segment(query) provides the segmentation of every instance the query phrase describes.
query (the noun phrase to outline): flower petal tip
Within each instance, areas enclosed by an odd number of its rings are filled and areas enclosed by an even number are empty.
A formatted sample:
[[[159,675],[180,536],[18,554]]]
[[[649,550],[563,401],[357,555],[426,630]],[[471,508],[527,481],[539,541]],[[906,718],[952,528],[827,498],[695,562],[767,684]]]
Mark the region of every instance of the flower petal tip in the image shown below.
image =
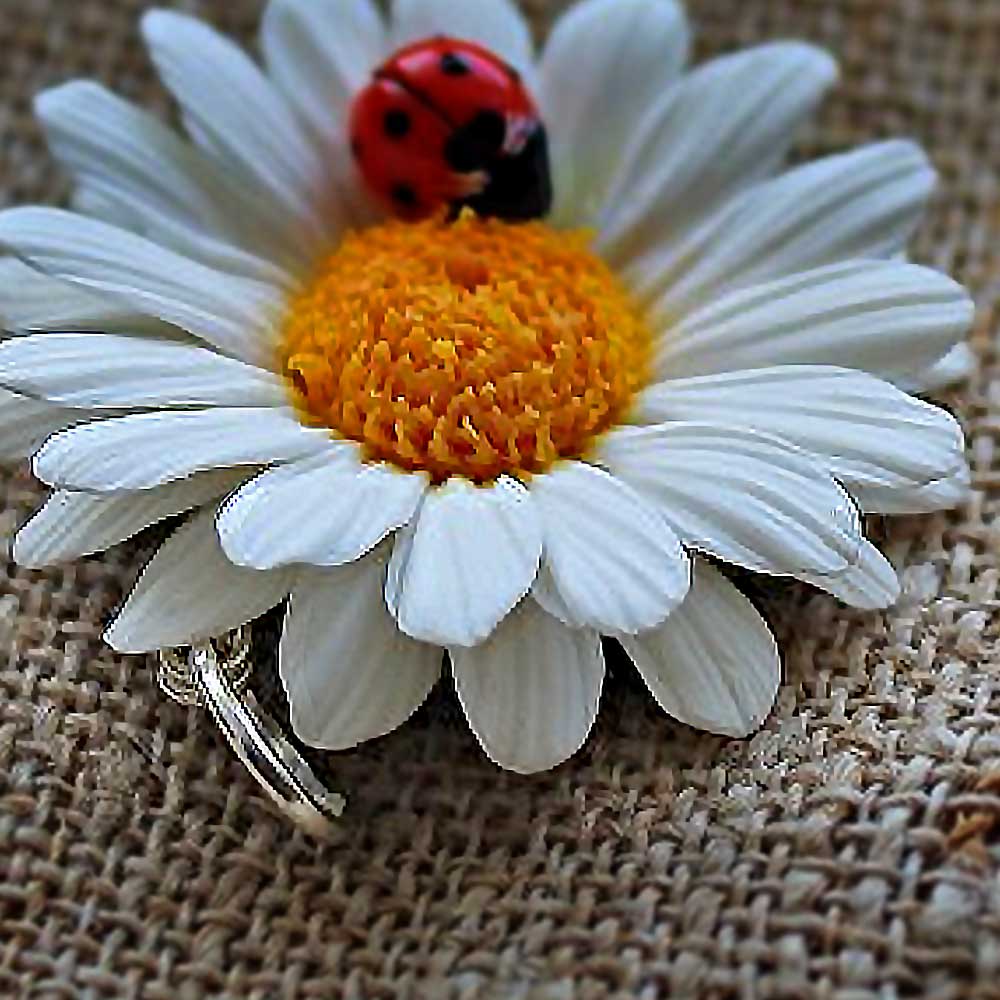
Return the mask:
[[[325,727],[315,725],[318,719],[306,717],[302,710],[300,700],[289,700],[289,725],[296,738],[312,749],[334,752],[355,749],[362,742],[361,738],[344,738],[328,731]]]
[[[193,21],[194,19],[177,11],[162,7],[154,7],[144,12],[140,19],[140,29],[143,36],[147,41],[152,41],[175,26]]]
[[[836,83],[840,75],[839,63],[833,54],[828,50],[820,46],[808,42],[797,40],[772,43],[777,47],[781,47],[787,54],[800,60],[803,70],[808,70],[821,83],[828,87]]]
[[[127,630],[120,627],[117,620],[106,628],[102,636],[103,641],[115,652],[122,655],[139,655],[148,651],[136,648],[139,644],[129,636]]]
[[[6,556],[15,564],[26,569],[35,570],[43,568],[46,564],[42,561],[35,559],[32,550],[22,542],[19,533],[13,539],[6,542],[4,546]]]

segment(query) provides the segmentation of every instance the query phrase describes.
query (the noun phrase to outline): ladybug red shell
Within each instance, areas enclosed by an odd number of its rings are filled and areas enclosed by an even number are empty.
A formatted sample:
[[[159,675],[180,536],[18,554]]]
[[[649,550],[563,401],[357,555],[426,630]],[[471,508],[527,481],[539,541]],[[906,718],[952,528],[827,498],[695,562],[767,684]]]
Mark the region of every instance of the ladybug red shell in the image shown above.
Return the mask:
[[[352,154],[369,188],[395,215],[410,220],[427,217],[446,204],[454,214],[466,205],[479,213],[518,221],[546,215],[552,200],[547,138],[535,104],[516,70],[488,50],[472,42],[438,37],[405,46],[376,70],[370,83],[354,98],[349,123]]]

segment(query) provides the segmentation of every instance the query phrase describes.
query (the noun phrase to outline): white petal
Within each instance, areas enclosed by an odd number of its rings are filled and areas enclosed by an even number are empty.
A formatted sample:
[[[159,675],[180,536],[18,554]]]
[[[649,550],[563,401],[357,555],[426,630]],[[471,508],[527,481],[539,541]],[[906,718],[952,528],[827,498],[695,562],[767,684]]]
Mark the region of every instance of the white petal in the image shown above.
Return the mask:
[[[95,330],[120,330],[137,331],[145,319],[115,299],[98,295],[66,281],[61,281],[44,274],[14,257],[0,259],[0,327],[13,334],[50,329]]]
[[[208,508],[196,514],[163,545],[145,568],[125,605],[106,633],[105,640],[118,652],[140,653],[181,645],[223,634],[259,616],[282,601],[288,594],[292,578],[287,571],[262,572],[235,567],[223,554],[215,530],[215,510]]]
[[[777,646],[768,626],[749,600],[708,563],[699,560],[694,566],[692,587],[683,604],[658,629],[633,637],[623,637],[621,641],[659,705],[671,716],[693,727],[738,738],[746,736],[760,726],[774,703],[781,675],[781,665]]]
[[[261,46],[270,76],[298,116],[325,146],[343,142],[346,118],[353,95],[365,86],[387,47],[386,33],[380,15],[370,0],[270,0],[263,16],[261,30]]]
[[[598,249],[614,263],[621,265],[647,249],[672,241],[721,205],[726,198],[773,173],[784,160],[802,122],[810,118],[837,75],[836,63],[825,51],[799,42],[774,42],[715,59],[689,75],[649,112],[625,149],[598,223]]]
[[[297,248],[285,214],[278,210],[264,188],[251,184],[233,184],[211,159],[188,144],[158,120],[92,81],[76,80],[41,93],[36,99],[35,109],[55,158],[71,173],[75,183],[130,214],[149,236],[175,246],[177,225],[193,233],[209,234],[266,258],[308,264]]]
[[[532,478],[529,489],[542,523],[544,556],[557,590],[570,610],[572,620],[605,632],[637,632],[658,625],[683,598],[689,586],[689,564],[676,534],[660,516],[628,486],[596,467],[580,462],[567,462]]]
[[[294,279],[280,266],[210,234],[199,231],[187,223],[146,206],[141,209],[129,204],[121,194],[112,188],[100,188],[91,184],[78,187],[74,193],[71,206],[74,211],[136,234],[180,255],[222,273],[265,283],[292,292],[296,286]],[[280,257],[279,247],[273,246],[271,256]],[[312,262],[299,264],[299,270],[305,270]]]
[[[111,185],[85,182],[74,189],[69,206],[74,212],[136,234],[197,263],[224,273],[267,283],[290,291],[295,289],[295,282],[288,271],[272,261],[283,259],[277,240],[265,259],[235,245],[193,228],[186,222],[170,217],[147,206],[140,208],[129,203],[124,195]],[[297,270],[304,270],[312,261],[299,262]]]
[[[30,457],[50,435],[72,425],[74,421],[85,419],[85,415],[62,409],[47,402],[25,397],[0,388],[0,461],[11,462]]]
[[[751,189],[732,200],[689,237],[664,243],[628,267],[626,275],[640,296],[647,300],[663,292],[658,305],[665,315],[678,317],[724,293],[847,259],[891,256],[902,251],[920,220],[936,177],[920,147],[901,140],[876,144],[851,152],[814,161]]]
[[[273,85],[242,49],[194,17],[158,8],[147,13],[142,20],[143,34],[160,77],[180,105],[185,124],[194,142],[238,177],[249,178],[262,185],[318,245],[335,239],[341,228],[334,201],[323,198],[325,171],[318,153]]]
[[[920,393],[934,393],[969,378],[975,370],[977,363],[976,356],[969,344],[961,343],[954,346],[936,362],[916,372],[895,379],[896,384],[907,392]]]
[[[606,436],[599,445],[597,460],[657,506],[663,517],[672,524],[685,544],[754,570],[777,575],[839,574],[855,562],[862,539],[860,519],[849,497],[811,457],[783,441],[733,427],[675,423],[656,427],[620,429]]]
[[[655,370],[659,379],[789,364],[828,364],[865,370],[892,380],[933,362],[967,333],[975,310],[967,291],[942,273],[899,261],[847,261],[748,288],[718,298],[665,330],[657,351]]]
[[[6,246],[48,274],[112,296],[126,306],[181,327],[230,355],[263,367],[273,367],[273,326],[284,304],[280,289],[266,284],[212,270],[124,230],[59,209],[25,206],[0,213],[0,246]]]
[[[188,479],[154,489],[133,493],[106,495],[57,491],[15,537],[13,558],[22,565],[36,567],[71,561],[109,548],[135,535],[151,525],[219,498],[239,484],[240,475],[229,470],[201,473]]]
[[[356,445],[341,443],[317,456],[262,473],[227,501],[219,520],[220,537],[225,551],[236,564],[265,569],[297,562],[319,566],[337,566],[354,561],[375,547],[382,539],[411,520],[427,487],[427,476],[397,469],[389,465],[362,462]]]
[[[394,0],[391,30],[394,48],[415,41],[443,34],[449,37],[476,42],[495,52],[524,74],[532,68],[533,48],[530,32],[525,19],[511,0],[463,0],[459,4],[453,0]]]
[[[830,593],[847,605],[866,610],[877,610],[887,608],[896,602],[900,593],[900,585],[895,569],[873,545],[866,541],[861,546],[856,563],[842,573],[830,576],[804,574],[802,579]]]
[[[955,508],[968,501],[971,490],[971,476],[968,465],[964,464],[953,475],[906,489],[890,486],[866,485],[852,485],[851,490],[862,510],[872,513],[893,514],[924,513]]]
[[[452,479],[427,494],[415,522],[398,534],[386,581],[386,602],[402,630],[416,639],[448,646],[471,646],[483,641],[530,588],[538,568],[542,544],[540,520],[523,485],[503,476],[495,485],[479,487],[461,479]]]
[[[278,378],[257,368],[199,347],[155,339],[93,333],[71,334],[48,333],[16,339],[0,345],[0,384],[14,391],[36,396],[70,407],[105,408],[206,406],[284,406],[289,398]]]
[[[301,572],[291,596],[280,647],[280,675],[289,699],[292,726],[297,736],[309,745],[338,751],[388,733],[405,721],[421,704],[441,674],[443,654],[439,647],[419,643],[400,633],[386,609],[382,594],[386,560],[378,552],[350,565],[331,570]]]
[[[687,60],[690,34],[682,8],[673,0],[581,0],[556,22],[546,44],[539,70],[538,100],[548,129],[555,176],[555,204],[551,218],[566,224],[580,225],[592,220],[601,204],[611,178],[621,159],[621,151],[650,107],[677,78]]]
[[[857,498],[868,487],[906,491],[961,472],[965,465],[963,434],[958,422],[944,410],[908,396],[888,383],[861,372],[824,366],[785,366],[663,382],[641,393],[632,418],[638,423],[653,424],[682,421],[738,426],[781,438],[810,453]]]
[[[142,227],[135,212],[123,199],[102,188],[89,186],[85,183],[74,186],[70,196],[68,206],[74,212],[139,234]]]
[[[331,447],[327,431],[303,427],[289,410],[249,408],[218,408],[208,410],[141,413],[77,427],[50,438],[34,457],[34,472],[45,483],[74,489],[101,492],[146,489],[187,477],[196,471],[293,460]]]
[[[558,589],[552,572],[547,562],[543,558],[531,590],[531,596],[547,613],[564,624],[576,629],[584,629],[588,627],[570,607]]]
[[[502,767],[520,773],[532,773],[551,768],[566,760],[582,746],[596,717],[605,666],[599,636],[594,631],[569,629],[538,607],[533,600],[524,601],[481,646],[471,649],[450,649],[457,692],[470,725],[488,756]]]

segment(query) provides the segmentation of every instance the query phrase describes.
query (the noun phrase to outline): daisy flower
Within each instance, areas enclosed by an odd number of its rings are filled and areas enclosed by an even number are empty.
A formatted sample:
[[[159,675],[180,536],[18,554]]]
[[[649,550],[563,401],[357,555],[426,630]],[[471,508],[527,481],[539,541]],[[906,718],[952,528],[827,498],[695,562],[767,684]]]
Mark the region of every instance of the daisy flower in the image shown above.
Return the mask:
[[[970,483],[960,428],[949,414],[908,394],[934,389],[968,367],[969,295],[949,278],[904,258],[935,178],[918,146],[891,140],[787,169],[789,146],[837,76],[832,58],[809,44],[776,41],[687,70],[689,27],[673,0],[582,0],[566,13],[537,55],[524,20],[510,0],[397,0],[387,22],[367,0],[271,0],[261,24],[262,65],[197,19],[161,9],[146,14],[141,29],[160,77],[178,104],[186,138],[93,82],[75,81],[39,95],[36,109],[55,156],[76,182],[71,210],[23,206],[0,213],[0,313],[11,335],[0,348],[0,451],[9,459],[32,455],[35,474],[56,492],[15,539],[15,558],[31,567],[97,552],[175,514],[187,517],[152,558],[106,635],[114,649],[135,654],[194,643],[238,627],[287,599],[279,663],[295,733],[310,745],[341,750],[394,729],[422,703],[447,662],[468,721],[489,757],[519,773],[553,767],[582,746],[596,714],[603,679],[602,636],[620,641],[664,712],[695,727],[739,737],[761,725],[781,679],[778,650],[763,617],[719,569],[720,563],[805,581],[858,608],[884,608],[898,596],[896,572],[863,535],[863,513],[923,512],[958,504]],[[353,98],[401,45],[441,35],[482,44],[517,70],[548,128],[554,201],[546,218],[517,224],[472,215],[407,222],[390,219],[369,201],[350,151],[347,123]]]

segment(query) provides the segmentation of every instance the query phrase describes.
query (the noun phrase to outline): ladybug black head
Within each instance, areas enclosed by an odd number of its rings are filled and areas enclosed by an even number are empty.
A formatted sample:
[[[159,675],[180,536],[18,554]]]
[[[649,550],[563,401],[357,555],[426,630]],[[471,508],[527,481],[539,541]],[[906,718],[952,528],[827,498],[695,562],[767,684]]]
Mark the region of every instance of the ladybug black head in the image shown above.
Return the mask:
[[[468,124],[456,130],[449,139],[445,154],[450,167],[461,174],[481,170],[490,178],[484,191],[453,204],[455,215],[463,207],[469,206],[479,214],[519,221],[542,217],[550,210],[553,196],[547,137],[544,126],[537,123],[519,152],[513,155],[502,152],[507,129],[504,117],[495,111],[481,111]]]

